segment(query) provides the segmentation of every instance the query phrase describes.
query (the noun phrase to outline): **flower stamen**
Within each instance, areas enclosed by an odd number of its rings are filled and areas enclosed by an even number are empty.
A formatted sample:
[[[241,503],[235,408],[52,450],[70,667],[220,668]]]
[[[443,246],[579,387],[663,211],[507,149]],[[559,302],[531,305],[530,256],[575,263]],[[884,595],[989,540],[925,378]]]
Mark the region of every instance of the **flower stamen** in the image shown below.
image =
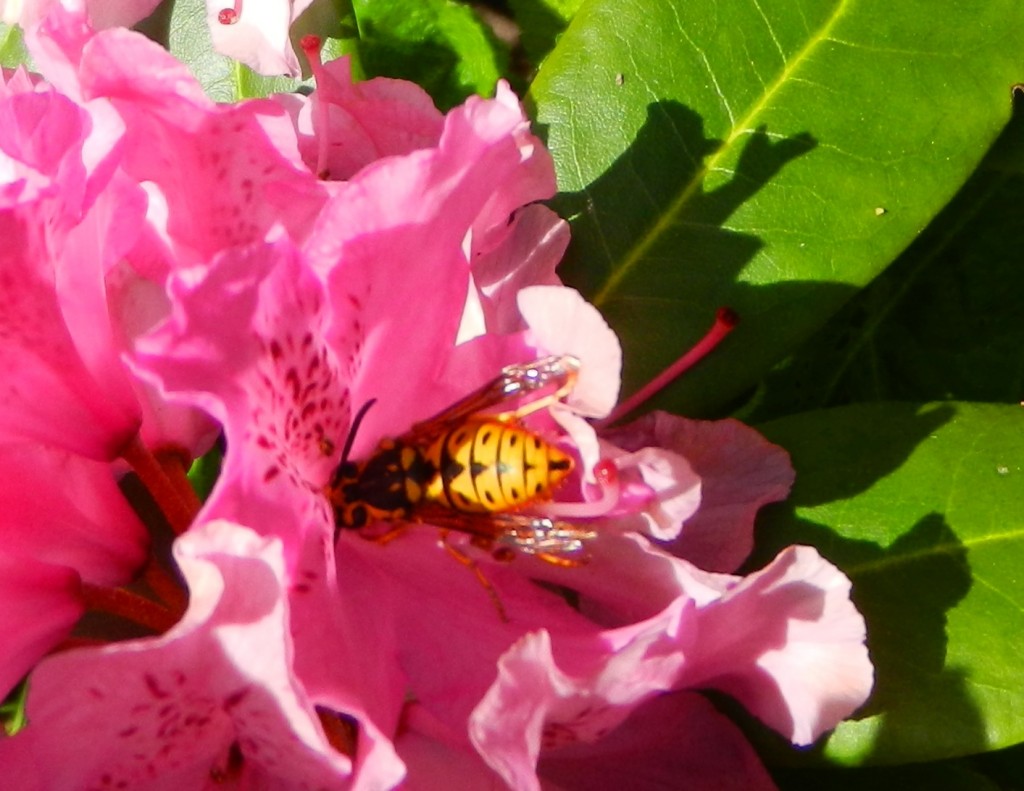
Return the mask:
[[[739,315],[729,307],[722,307],[717,311],[714,323],[705,335],[689,350],[652,380],[618,405],[607,417],[595,424],[599,427],[606,427],[617,421],[651,398],[684,373],[692,368],[718,345],[738,325]]]
[[[241,12],[242,0],[235,0],[234,7],[223,9],[218,12],[217,18],[219,23],[223,25],[234,25],[240,20]]]
[[[322,91],[318,90],[311,96],[313,117],[313,123],[318,145],[316,171],[318,179],[325,180],[329,178],[329,170],[327,166],[327,150],[330,136],[327,134],[328,110]],[[326,77],[321,55],[322,39],[315,35],[304,35],[299,44],[307,58],[312,75],[318,87],[324,86]]]
[[[198,509],[193,502],[187,501],[182,495],[183,487],[176,486],[159,461],[137,435],[121,452],[121,458],[128,462],[161,510],[175,534],[180,535],[186,531],[194,518]]]
[[[543,505],[543,510],[546,515],[567,519],[582,518],[596,518],[607,515],[618,503],[620,490],[618,470],[613,461],[609,459],[603,459],[596,464],[593,471],[598,485],[602,491],[599,499],[588,502],[548,502]]]
[[[175,613],[155,602],[136,593],[120,588],[112,588],[83,582],[81,589],[86,607],[90,610],[111,614],[142,626],[156,634],[163,634],[173,627],[179,620]]]

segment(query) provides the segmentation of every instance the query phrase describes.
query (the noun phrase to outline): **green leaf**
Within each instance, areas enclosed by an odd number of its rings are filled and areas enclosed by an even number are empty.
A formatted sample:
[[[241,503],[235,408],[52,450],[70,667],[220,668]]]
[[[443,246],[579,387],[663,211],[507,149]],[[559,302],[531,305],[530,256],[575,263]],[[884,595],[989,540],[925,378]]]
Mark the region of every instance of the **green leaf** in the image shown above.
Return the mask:
[[[8,736],[12,736],[24,728],[27,723],[26,710],[26,703],[28,687],[27,681],[23,681],[14,688],[0,704],[0,730]]]
[[[209,496],[220,474],[223,460],[223,447],[218,443],[204,455],[194,461],[188,472],[189,481],[201,501],[205,501]]]
[[[1024,267],[1020,267],[1024,235],[1024,112],[1018,112],[971,180],[894,265],[842,309],[792,357],[766,378],[756,405],[745,417],[757,421],[805,410],[864,400],[898,400],[921,401],[947,399],[1017,403],[1024,392],[1024,322],[1020,322],[1020,294],[1024,293]]]
[[[554,46],[557,40],[581,5],[584,0],[509,0],[509,5],[513,13],[520,32],[520,42],[530,63],[536,65],[540,64]]]
[[[976,769],[968,759],[953,760],[906,766],[838,771],[834,769],[800,770],[782,770],[771,773],[781,791],[862,791],[867,788],[873,791],[906,791],[910,789],[926,789],[930,791],[1001,791],[1001,787]]]
[[[573,222],[574,241],[564,275],[591,296],[624,340],[626,392],[652,377],[696,340],[721,304],[736,308],[744,321],[727,344],[660,402],[689,413],[720,413],[851,296],[889,264],[967,178],[1010,115],[1010,88],[1024,76],[1024,5],[1015,0],[943,4],[941,14],[929,1],[779,0],[741,4],[699,0],[592,0],[585,2],[542,67],[530,95],[556,161],[561,195],[555,206]]]
[[[31,58],[25,45],[21,28],[17,26],[0,23],[0,67],[13,70],[22,65],[31,70],[33,69]]]
[[[869,650],[876,669],[876,687],[866,707],[853,720],[842,723],[820,748],[828,759],[844,763],[895,764],[961,756],[1024,742],[1024,532],[1024,411],[1021,407],[944,403],[921,407],[892,403],[857,405],[793,416],[761,426],[766,437],[790,450],[798,477],[789,502],[766,510],[758,529],[758,552],[751,565],[761,565],[786,544],[811,544],[852,579],[854,601],[867,620]]]
[[[358,22],[363,65],[368,76],[384,76],[408,79],[423,86],[442,109],[450,108],[472,94],[492,95],[497,81],[505,69],[507,53],[469,7],[447,0],[354,0],[353,4]]]

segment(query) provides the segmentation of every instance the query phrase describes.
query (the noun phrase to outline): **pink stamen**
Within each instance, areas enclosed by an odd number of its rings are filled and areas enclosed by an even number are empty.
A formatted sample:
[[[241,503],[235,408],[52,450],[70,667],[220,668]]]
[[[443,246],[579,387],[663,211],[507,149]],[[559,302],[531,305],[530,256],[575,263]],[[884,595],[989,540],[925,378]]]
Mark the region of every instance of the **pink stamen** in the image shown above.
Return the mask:
[[[318,90],[312,94],[313,108],[313,122],[318,146],[316,171],[319,179],[326,180],[330,175],[327,166],[327,148],[329,141],[327,125],[327,107],[321,89],[325,83],[325,77],[321,55],[322,41],[320,37],[313,35],[304,35],[300,41],[300,45],[307,58],[312,75],[318,86]]]
[[[601,491],[601,496],[597,501],[575,503],[567,502],[546,502],[541,508],[545,516],[574,519],[579,518],[595,518],[603,516],[610,512],[617,504],[619,500],[620,490],[618,470],[613,461],[609,459],[603,459],[594,466],[594,474]]]
[[[605,427],[620,419],[654,396],[681,375],[693,367],[717,346],[738,325],[739,315],[729,307],[722,307],[717,312],[714,324],[705,335],[688,351],[656,377],[617,406],[610,415],[595,424],[599,427]]]
[[[234,25],[239,21],[242,10],[242,0],[235,0],[233,8],[222,9],[218,14],[218,22],[223,25]]]

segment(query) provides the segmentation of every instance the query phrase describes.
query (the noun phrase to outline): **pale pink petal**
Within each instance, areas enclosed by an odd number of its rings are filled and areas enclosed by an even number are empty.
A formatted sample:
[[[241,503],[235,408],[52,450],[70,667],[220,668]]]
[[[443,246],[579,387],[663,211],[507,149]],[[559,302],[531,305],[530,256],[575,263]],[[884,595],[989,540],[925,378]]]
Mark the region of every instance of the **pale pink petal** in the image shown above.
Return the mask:
[[[182,621],[163,637],[125,642],[104,648],[69,651],[44,661],[33,674],[28,704],[29,726],[14,738],[0,741],[0,762],[5,768],[5,780],[18,787],[38,776],[48,788],[106,786],[200,788],[220,777],[247,787],[291,787],[344,788],[352,770],[351,761],[328,745],[309,697],[291,674],[284,563],[281,544],[224,521],[198,527],[176,542],[175,556],[191,591],[190,606]]]
[[[325,64],[317,74],[317,88],[310,98],[291,93],[272,97],[288,109],[298,130],[300,149],[309,168],[332,180],[348,179],[363,167],[385,156],[399,155],[438,145],[443,125],[443,116],[423,89],[411,82],[396,79],[376,78],[356,83],[352,82],[349,58],[345,56]],[[326,129],[319,128],[321,112],[326,115]]]
[[[655,447],[646,447],[632,453],[623,454],[612,452],[608,454],[614,460],[624,484],[628,484],[633,477],[638,477],[642,487],[646,489],[647,497],[635,505],[634,513],[643,519],[644,523],[636,528],[659,540],[674,540],[683,528],[683,523],[704,507],[702,492],[702,480],[694,471],[687,459],[675,452]]]
[[[159,4],[161,0],[90,0],[87,4],[89,21],[96,30],[114,27],[131,27],[149,16]]]
[[[850,600],[850,581],[810,547],[788,547],[766,568],[743,579],[716,602],[703,607],[699,615],[699,641],[692,647],[682,681],[687,686],[710,686],[736,697],[753,714],[797,745],[806,745],[853,713],[866,699],[873,684],[873,670],[865,647],[865,622]]]
[[[85,5],[87,15],[92,27],[96,29],[117,26],[130,27],[148,16],[159,5],[159,0],[86,0]],[[50,11],[63,5],[67,7],[73,4],[57,0],[0,0],[0,18],[7,25],[19,24],[26,29],[38,24]]]
[[[603,417],[609,413],[617,401],[621,376],[622,354],[617,337],[595,308],[576,291],[567,287],[538,285],[522,289],[518,295],[519,308],[530,331],[530,336],[535,345],[551,354],[571,354],[581,361],[579,378],[573,391],[565,401],[577,412],[588,417]]]
[[[668,550],[702,568],[715,571],[733,571],[748,556],[753,545],[753,525],[755,516],[761,505],[785,499],[795,477],[787,452],[769,442],[753,429],[735,420],[709,422],[688,420],[662,412],[654,412],[626,426],[604,432],[603,437],[614,444],[631,451],[650,446],[665,448],[685,458],[701,481],[701,505],[695,515],[686,522],[680,535],[666,546]]]
[[[554,404],[550,410],[550,415],[566,434],[570,441],[570,445],[578,454],[582,475],[582,479],[588,483],[595,483],[595,478],[593,472],[595,466],[601,459],[601,445],[592,424],[586,419],[577,414],[574,410],[561,404]]]
[[[67,636],[84,611],[78,574],[72,569],[37,561],[31,558],[0,553],[0,625],[4,638],[0,643],[0,697],[4,697],[41,658]]]
[[[300,74],[299,63],[288,37],[291,24],[310,4],[313,0],[264,0],[241,3],[241,12],[230,25],[220,21],[221,10],[233,8],[232,3],[221,0],[207,0],[207,18],[214,47],[220,53],[246,64],[258,73],[266,75],[284,75],[296,77]]]
[[[522,330],[525,326],[517,301],[518,294],[524,288],[535,285],[562,285],[554,271],[569,243],[569,225],[544,205],[531,204],[516,212],[509,227],[509,233],[502,243],[490,251],[480,253],[472,262],[472,275],[481,305],[480,312],[482,320],[479,327],[472,331],[467,328],[460,328],[460,335],[473,336],[487,331],[493,333],[510,333]]]
[[[36,444],[0,445],[0,480],[7,482],[0,489],[0,548],[9,556],[27,558],[73,569],[87,582],[105,585],[118,585],[127,582],[142,564],[148,541],[145,529],[119,489],[109,465]]]
[[[668,625],[662,622],[643,632],[636,630],[628,643],[617,647],[614,653],[605,648],[603,657],[598,645],[581,645],[566,654],[576,673],[563,672],[553,653],[551,637],[547,631],[532,632],[518,641],[498,662],[498,678],[470,717],[470,733],[474,744],[491,767],[513,788],[540,789],[535,767],[541,751],[554,750],[565,745],[597,741],[618,726],[636,706],[654,694],[670,688],[683,662],[682,652],[665,652],[659,645],[659,634]]]
[[[543,755],[538,770],[546,788],[567,791],[618,791],[629,788],[646,789],[692,789],[696,791],[770,791],[776,787],[743,733],[702,696],[691,693],[675,693],[655,697],[646,703],[605,739],[593,744],[574,744]]]

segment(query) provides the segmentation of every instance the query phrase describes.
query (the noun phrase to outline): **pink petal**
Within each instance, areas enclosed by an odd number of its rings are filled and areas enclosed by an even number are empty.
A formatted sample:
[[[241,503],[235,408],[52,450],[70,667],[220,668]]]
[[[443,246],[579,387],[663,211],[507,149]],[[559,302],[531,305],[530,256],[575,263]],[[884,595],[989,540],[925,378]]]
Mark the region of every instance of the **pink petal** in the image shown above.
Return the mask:
[[[189,609],[182,621],[163,637],[125,642],[104,648],[71,651],[45,660],[33,674],[28,705],[29,727],[11,739],[0,741],[0,757],[7,781],[18,787],[38,777],[49,788],[108,786],[197,788],[220,775],[243,786],[343,788],[351,772],[351,761],[328,746],[309,698],[291,675],[283,553],[279,541],[262,539],[248,530],[222,521],[196,528],[176,543],[175,555],[192,592]]]
[[[141,440],[150,449],[173,448],[186,451],[194,458],[206,452],[220,433],[220,426],[204,412],[192,407],[167,401],[149,380],[132,377],[131,383],[142,412]],[[168,317],[171,307],[161,282],[143,277],[125,262],[108,272],[106,280],[107,295],[115,343],[130,364],[136,340],[152,331]]]
[[[788,455],[784,450],[770,443],[754,430],[735,420],[709,422],[688,420],[662,412],[654,412],[626,426],[606,431],[603,437],[628,451],[650,446],[665,448],[685,458],[701,481],[701,505],[696,514],[686,522],[680,535],[665,548],[702,568],[717,571],[733,571],[748,556],[753,545],[753,525],[756,512],[765,504],[782,500],[788,495],[794,476]]]
[[[636,525],[635,529],[642,531],[659,540],[672,540],[678,536],[685,521],[689,519],[703,507],[702,480],[694,471],[687,459],[672,451],[654,447],[645,447],[633,453],[623,454],[612,451],[608,454],[615,462],[624,485],[628,485],[635,478],[639,478],[639,488],[645,491],[646,497],[634,507],[634,514],[643,519],[643,524]]]
[[[474,559],[507,613],[509,622],[503,622],[487,590],[471,569],[466,568],[439,544],[437,531],[428,525],[414,525],[384,546],[350,533],[343,534],[337,545],[338,576],[344,608],[361,607],[375,614],[376,620],[354,639],[375,646],[379,635],[397,634],[397,658],[404,674],[404,686],[429,715],[465,741],[467,719],[493,681],[498,658],[523,634],[546,625],[558,635],[592,638],[598,631],[559,597],[532,584],[528,577],[534,565],[527,557],[516,558],[512,563],[496,563],[485,553],[471,548],[457,535],[448,540]]]
[[[148,16],[159,5],[159,0],[88,0],[85,4],[89,22],[96,29],[117,26],[130,27]],[[61,0],[9,0],[5,3],[0,3],[3,22],[8,25],[19,24],[25,29],[36,25],[52,11],[62,6]]]
[[[96,30],[114,27],[131,27],[149,16],[159,4],[160,0],[88,0],[88,16],[91,24]]]
[[[5,697],[10,691],[44,655],[70,634],[72,628],[84,612],[78,574],[70,568],[52,565],[27,557],[0,553],[0,625],[4,638],[0,645],[0,696]]]
[[[470,746],[464,734],[457,736],[431,718],[420,705],[409,704],[404,719],[404,730],[397,739],[396,745],[407,768],[408,774],[402,787],[404,791],[477,791],[481,789],[497,789],[503,786],[501,780]]]
[[[470,735],[484,759],[512,788],[540,788],[536,775],[536,763],[541,750],[555,750],[563,745],[597,741],[621,723],[635,706],[658,691],[669,689],[684,659],[681,653],[665,653],[658,648],[659,627],[644,632],[636,631],[631,641],[612,653],[605,647],[603,657],[595,644],[588,651],[582,644],[569,656],[576,672],[570,675],[559,667],[552,650],[551,637],[545,630],[526,635],[503,656],[498,665],[498,679],[477,706],[470,720]]]
[[[656,789],[685,788],[697,791],[769,791],[776,788],[752,747],[737,727],[699,694],[675,693],[654,698],[635,711],[631,717],[605,739],[594,744],[575,744],[548,753],[541,759],[540,772],[546,787],[556,787],[565,791],[617,791],[628,788]]]
[[[603,417],[609,413],[617,401],[621,376],[622,354],[617,337],[595,308],[573,289],[557,286],[536,285],[522,289],[518,295],[518,304],[535,345],[551,354],[571,354],[581,361],[579,380],[566,402],[578,413],[590,417]]]
[[[5,386],[0,394],[0,438],[16,441],[37,440],[98,459],[114,459],[138,429],[139,417],[134,399],[121,378],[102,377],[111,370],[109,356],[114,350],[105,344],[105,322],[95,323],[95,334],[83,327],[75,338],[70,334],[55,287],[52,254],[47,248],[43,230],[35,223],[21,221],[10,213],[0,213],[0,236],[5,242],[0,248],[0,332],[6,340],[0,347],[0,365],[6,373]],[[92,288],[97,291],[103,287],[96,270]],[[95,376],[89,365],[96,366]]]
[[[127,582],[143,562],[149,540],[144,527],[119,490],[109,465],[35,444],[0,446],[0,478],[8,483],[0,489],[0,546],[5,554],[73,569],[87,582],[103,585],[119,585]]]
[[[743,579],[719,600],[702,608],[699,614],[699,641],[692,647],[683,681],[686,686],[710,686],[730,694],[765,723],[799,745],[806,745],[853,713],[866,700],[873,684],[873,670],[865,647],[865,622],[850,600],[850,582],[839,570],[825,561],[810,547],[789,547],[766,568]]]
[[[322,490],[336,464],[349,422],[349,404],[341,382],[342,365],[322,341],[327,317],[322,286],[286,239],[277,242],[233,249],[216,258],[204,272],[182,273],[170,281],[174,311],[167,325],[138,343],[138,367],[158,377],[164,394],[207,411],[223,424],[229,449],[219,483],[204,512],[207,517],[231,518],[273,535],[292,520],[289,511],[302,515],[305,528],[318,536],[326,535],[332,522]]]
[[[327,205],[305,249],[328,280],[335,320],[330,339],[341,356],[356,360],[352,390],[353,404],[379,399],[364,422],[353,452],[357,458],[368,453],[381,437],[402,433],[411,423],[429,416],[498,373],[495,369],[476,370],[474,378],[449,391],[443,375],[457,335],[470,282],[465,246],[469,238],[471,246],[498,223],[504,235],[509,214],[522,201],[544,198],[553,186],[537,175],[537,143],[518,105],[494,100],[471,100],[447,115],[439,147],[379,161],[359,172]]]
[[[428,94],[415,84],[404,80],[379,78],[353,83],[348,55],[325,64],[318,74],[316,91],[308,98],[293,93],[272,97],[288,109],[299,133],[300,150],[307,165],[314,172],[325,171],[323,177],[338,180],[349,179],[360,169],[385,156],[399,155],[438,145],[443,125],[443,115],[437,110]],[[326,128],[319,128],[321,110],[326,114]]]
[[[53,92],[28,92],[6,96],[0,104],[0,149],[3,153],[1,206],[5,208],[36,201],[43,197],[54,197],[63,192],[62,200],[75,205],[75,194],[81,195],[86,174],[80,155],[87,120],[84,113],[67,98]]]
[[[480,293],[482,324],[475,332],[469,333],[460,328],[460,334],[476,335],[486,331],[493,333],[509,333],[521,330],[525,326],[517,299],[521,289],[536,285],[562,285],[555,271],[569,243],[569,225],[544,205],[531,204],[516,212],[504,242],[491,250],[480,254],[472,263],[473,280]]]
[[[80,71],[83,88],[89,96],[109,98],[127,125],[125,170],[136,180],[150,182],[163,196],[168,209],[166,234],[174,245],[179,267],[206,260],[224,247],[262,240],[275,225],[284,225],[295,239],[305,236],[328,192],[300,160],[294,127],[283,108],[269,100],[215,106],[205,95],[188,70],[157,45],[137,33],[111,30],[99,34],[87,49]]]

